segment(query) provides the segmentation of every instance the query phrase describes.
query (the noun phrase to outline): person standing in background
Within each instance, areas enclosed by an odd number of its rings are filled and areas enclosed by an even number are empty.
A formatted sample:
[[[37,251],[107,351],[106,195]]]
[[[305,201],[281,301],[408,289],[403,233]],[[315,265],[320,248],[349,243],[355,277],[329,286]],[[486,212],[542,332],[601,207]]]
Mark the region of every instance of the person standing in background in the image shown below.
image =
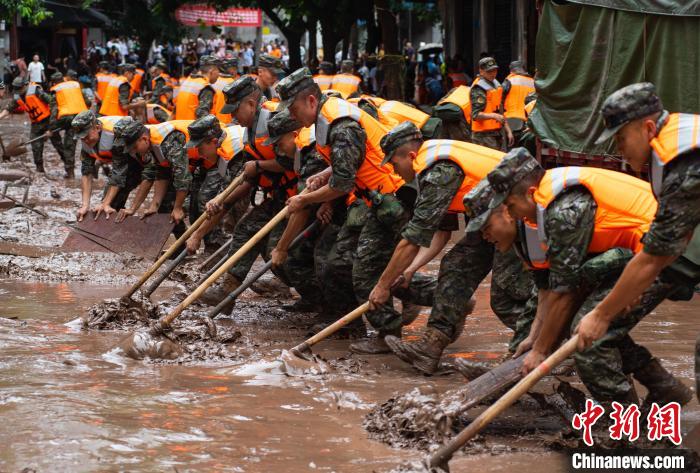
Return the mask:
[[[46,80],[44,64],[40,62],[39,54],[34,54],[31,62],[27,67],[29,78],[29,82],[39,84],[45,84]]]

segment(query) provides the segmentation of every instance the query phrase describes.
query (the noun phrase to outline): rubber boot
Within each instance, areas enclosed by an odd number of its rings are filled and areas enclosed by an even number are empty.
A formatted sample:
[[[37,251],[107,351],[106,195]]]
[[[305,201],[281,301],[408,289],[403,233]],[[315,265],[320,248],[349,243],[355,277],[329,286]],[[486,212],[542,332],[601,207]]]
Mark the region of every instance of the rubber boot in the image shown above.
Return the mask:
[[[401,333],[400,329],[395,331],[389,332],[380,331],[374,336],[359,341],[354,343],[349,346],[350,351],[357,354],[373,355],[378,354],[386,354],[392,351],[386,343],[385,338],[387,335],[391,335],[400,339]]]
[[[216,306],[227,296],[241,285],[241,282],[237,280],[234,276],[229,273],[226,273],[222,282],[219,284],[208,288],[200,298],[200,301],[211,306]]]
[[[431,375],[436,371],[444,348],[450,343],[450,338],[440,331],[431,327],[427,327],[421,338],[416,342],[412,343],[404,342],[399,338],[395,336],[389,335],[385,338],[385,342],[394,353],[402,360],[410,364],[415,368],[425,374]]]
[[[45,171],[44,167],[43,162],[42,163],[36,164],[36,172],[39,173],[45,173]]]
[[[74,179],[75,176],[74,169],[70,168],[68,169],[66,169],[65,178],[66,179]]]
[[[644,413],[646,409],[651,408],[651,404],[655,402],[661,406],[671,402],[677,402],[682,406],[689,402],[693,396],[692,390],[687,387],[665,369],[661,364],[658,359],[652,358],[647,365],[633,373],[634,377],[649,390],[641,408]]]

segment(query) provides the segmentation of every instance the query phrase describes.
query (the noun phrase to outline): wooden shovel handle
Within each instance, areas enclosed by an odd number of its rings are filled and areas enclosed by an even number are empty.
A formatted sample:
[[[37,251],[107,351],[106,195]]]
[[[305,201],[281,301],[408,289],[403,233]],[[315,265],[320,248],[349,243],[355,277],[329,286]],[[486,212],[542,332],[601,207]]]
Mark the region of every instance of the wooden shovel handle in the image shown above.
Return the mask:
[[[310,348],[310,347],[323,340],[343,327],[361,316],[369,310],[369,302],[366,302],[361,305],[332,324],[290,350],[294,353],[297,352],[303,352]]]
[[[172,256],[175,252],[206,220],[209,215],[205,211],[195,222],[190,225],[187,229],[168,249],[141,277],[129,290],[124,297],[129,298],[157,271],[160,266]],[[223,192],[219,194],[216,198],[222,201],[245,179],[245,175],[241,174],[235,178]]]
[[[576,347],[578,340],[578,334],[574,336],[542,362],[537,368],[532,371],[481,414],[447,444],[438,450],[429,460],[429,466],[433,468],[442,466],[451,459],[454,453],[461,448],[464,444],[475,436],[495,418],[515,402],[554,368],[576,351]]]

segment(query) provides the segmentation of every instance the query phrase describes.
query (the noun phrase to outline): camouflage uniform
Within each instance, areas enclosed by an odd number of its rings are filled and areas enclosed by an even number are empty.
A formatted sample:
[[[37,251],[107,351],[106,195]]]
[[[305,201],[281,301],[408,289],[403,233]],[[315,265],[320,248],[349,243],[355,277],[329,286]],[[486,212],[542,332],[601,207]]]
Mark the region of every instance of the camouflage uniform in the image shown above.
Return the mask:
[[[472,128],[471,138],[472,142],[476,144],[485,146],[499,150],[504,150],[505,146],[502,129],[493,131],[475,132]],[[470,90],[471,114],[472,127],[479,113],[484,112],[487,102],[487,95],[485,90],[477,86],[472,86]],[[480,59],[479,64],[480,69],[489,70],[497,68],[496,61],[492,58],[488,57]],[[488,82],[485,78],[480,77],[481,81]],[[493,86],[497,86],[498,82],[489,84]]]
[[[280,59],[268,54],[262,54],[258,60],[258,67],[270,70],[273,74],[279,78],[285,73],[283,63]],[[264,90],[263,93],[267,100],[278,100],[279,97],[273,86]]]
[[[50,130],[50,116],[41,121],[36,123],[31,123],[29,139],[31,140],[41,136]],[[45,140],[39,140],[31,143],[31,146],[34,162],[37,168],[43,168],[43,153]],[[62,160],[65,153],[61,139],[59,134],[55,133],[49,138]],[[41,87],[37,86],[36,97],[50,106],[53,97],[42,90]],[[19,112],[20,106],[16,96],[7,105],[5,109],[11,113]],[[26,95],[21,95],[20,97],[26,104]]]
[[[57,148],[60,156],[64,163],[65,169],[72,171],[75,166],[75,154],[77,142],[77,138],[74,133],[70,123],[76,115],[69,115],[58,118],[58,108],[55,95],[50,93],[49,105],[51,110],[50,122],[47,128],[53,130],[64,130],[62,146],[63,153]],[[88,96],[82,91],[83,97],[88,108],[92,105]],[[52,142],[56,148],[56,143],[60,138],[57,131],[52,134],[57,138],[55,142],[52,136]]]
[[[195,118],[201,118],[212,113],[212,108],[215,95],[214,89],[209,85],[201,90],[198,96],[198,104],[195,110]],[[214,66],[219,67],[219,63],[217,59],[211,56],[203,56],[200,60],[200,64],[203,66]],[[200,74],[192,74],[190,78],[205,78]]]

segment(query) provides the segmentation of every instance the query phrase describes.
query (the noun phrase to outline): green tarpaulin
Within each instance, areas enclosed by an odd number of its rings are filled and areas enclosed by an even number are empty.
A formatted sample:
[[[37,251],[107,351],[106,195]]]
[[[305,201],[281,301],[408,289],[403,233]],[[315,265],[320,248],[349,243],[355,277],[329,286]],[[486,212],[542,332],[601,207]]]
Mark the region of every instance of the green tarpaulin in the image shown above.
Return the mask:
[[[663,15],[696,16],[700,16],[700,0],[570,0],[571,3],[598,6],[618,10]]]
[[[593,145],[603,127],[599,111],[603,101],[612,92],[628,84],[645,81],[654,83],[666,109],[676,112],[700,113],[700,17],[688,16],[653,15],[614,9],[609,6],[637,3],[661,6],[661,1],[634,2],[622,0],[603,0],[561,4],[546,0],[540,22],[536,48],[538,102],[531,119],[535,133],[549,146],[562,150],[595,155],[614,153],[612,142],[602,147]],[[680,7],[680,1],[674,2],[667,0],[662,3]],[[607,4],[606,8],[587,4]]]

